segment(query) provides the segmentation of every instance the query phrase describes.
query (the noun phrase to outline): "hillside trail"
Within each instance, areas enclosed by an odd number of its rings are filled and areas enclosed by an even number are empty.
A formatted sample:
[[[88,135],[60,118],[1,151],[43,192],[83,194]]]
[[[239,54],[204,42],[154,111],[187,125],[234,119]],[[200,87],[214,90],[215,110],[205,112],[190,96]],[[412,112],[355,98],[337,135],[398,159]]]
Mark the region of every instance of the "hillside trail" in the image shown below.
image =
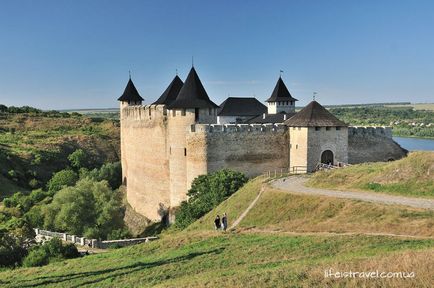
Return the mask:
[[[270,184],[272,187],[288,193],[300,194],[315,195],[351,199],[383,204],[394,205],[401,205],[432,210],[434,210],[434,200],[430,199],[390,195],[381,193],[371,192],[367,192],[345,191],[306,187],[305,184],[308,180],[308,177],[304,176],[292,176],[273,180]]]
[[[384,233],[378,232],[342,232],[312,231],[301,232],[289,231],[278,230],[270,228],[271,229],[263,228],[243,228],[238,232],[247,234],[250,233],[255,233],[274,234],[296,236],[357,236],[361,235],[366,236],[383,236],[400,238],[423,239],[434,239],[434,237],[430,236],[409,235],[405,234]]]
[[[264,191],[265,189],[265,184],[262,184],[260,191],[256,197],[250,204],[247,208],[232,224],[229,228],[229,230],[231,230],[235,228],[245,217],[249,212],[255,205]]]

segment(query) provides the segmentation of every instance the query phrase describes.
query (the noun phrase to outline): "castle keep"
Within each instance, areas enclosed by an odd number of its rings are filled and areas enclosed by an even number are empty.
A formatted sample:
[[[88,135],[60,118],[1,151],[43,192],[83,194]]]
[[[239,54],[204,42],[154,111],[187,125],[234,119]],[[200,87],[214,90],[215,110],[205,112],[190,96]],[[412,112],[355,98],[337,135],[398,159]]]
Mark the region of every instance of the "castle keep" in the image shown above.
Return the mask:
[[[251,177],[259,175],[267,171],[297,171],[312,172],[322,163],[336,165],[374,161],[386,161],[401,158],[407,152],[392,140],[390,128],[378,127],[350,127],[338,119],[317,102],[313,101],[296,114],[295,105],[296,99],[292,97],[282,79],[279,78],[266,106],[253,98],[229,98],[219,106],[211,101],[194,68],[192,68],[184,83],[177,75],[160,97],[150,105],[142,105],[143,100],[130,78],[123,94],[120,98],[121,140],[121,150],[123,181],[127,188],[127,199],[131,206],[139,213],[154,221],[159,221],[168,214],[171,208],[177,207],[187,198],[186,193],[195,177],[224,168],[228,168],[242,172]]]

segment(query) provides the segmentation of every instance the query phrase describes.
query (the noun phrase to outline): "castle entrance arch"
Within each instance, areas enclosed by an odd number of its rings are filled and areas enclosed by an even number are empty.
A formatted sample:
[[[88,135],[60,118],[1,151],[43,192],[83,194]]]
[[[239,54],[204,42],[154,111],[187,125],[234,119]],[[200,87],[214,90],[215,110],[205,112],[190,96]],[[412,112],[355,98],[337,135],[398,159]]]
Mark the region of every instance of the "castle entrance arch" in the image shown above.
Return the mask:
[[[321,163],[326,164],[334,164],[334,160],[333,153],[331,150],[326,150],[322,152],[321,157]]]

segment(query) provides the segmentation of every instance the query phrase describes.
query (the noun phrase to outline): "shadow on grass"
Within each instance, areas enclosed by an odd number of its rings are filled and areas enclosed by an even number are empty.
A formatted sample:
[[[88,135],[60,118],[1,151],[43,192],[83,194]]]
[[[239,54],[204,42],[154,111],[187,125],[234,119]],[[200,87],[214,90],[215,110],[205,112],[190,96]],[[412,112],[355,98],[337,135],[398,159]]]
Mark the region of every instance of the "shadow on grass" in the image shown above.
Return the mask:
[[[138,262],[130,265],[94,271],[76,273],[72,273],[53,276],[46,276],[25,280],[21,280],[19,284],[13,284],[8,281],[0,281],[0,284],[4,285],[12,285],[8,287],[38,287],[52,284],[56,284],[76,279],[82,280],[82,282],[72,285],[68,285],[68,287],[79,287],[83,285],[95,284],[104,280],[120,276],[124,276],[141,270],[184,261],[187,261],[199,256],[210,254],[221,254],[225,248],[221,247],[212,250],[200,252],[193,252],[182,256],[150,262]],[[96,279],[85,279],[88,277],[94,277],[92,276],[99,277]],[[37,282],[35,283],[23,283],[25,282]]]

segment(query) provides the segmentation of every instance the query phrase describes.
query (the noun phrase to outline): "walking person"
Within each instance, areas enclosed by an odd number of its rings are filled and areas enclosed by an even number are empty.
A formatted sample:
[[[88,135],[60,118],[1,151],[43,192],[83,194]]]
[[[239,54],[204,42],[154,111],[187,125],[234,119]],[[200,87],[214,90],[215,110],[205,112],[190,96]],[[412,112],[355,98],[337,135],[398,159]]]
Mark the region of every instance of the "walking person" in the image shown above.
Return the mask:
[[[217,215],[214,221],[215,226],[215,230],[220,230],[221,228],[221,223],[219,215]]]
[[[227,215],[225,212],[222,218],[222,227],[223,231],[226,231],[228,224]]]

